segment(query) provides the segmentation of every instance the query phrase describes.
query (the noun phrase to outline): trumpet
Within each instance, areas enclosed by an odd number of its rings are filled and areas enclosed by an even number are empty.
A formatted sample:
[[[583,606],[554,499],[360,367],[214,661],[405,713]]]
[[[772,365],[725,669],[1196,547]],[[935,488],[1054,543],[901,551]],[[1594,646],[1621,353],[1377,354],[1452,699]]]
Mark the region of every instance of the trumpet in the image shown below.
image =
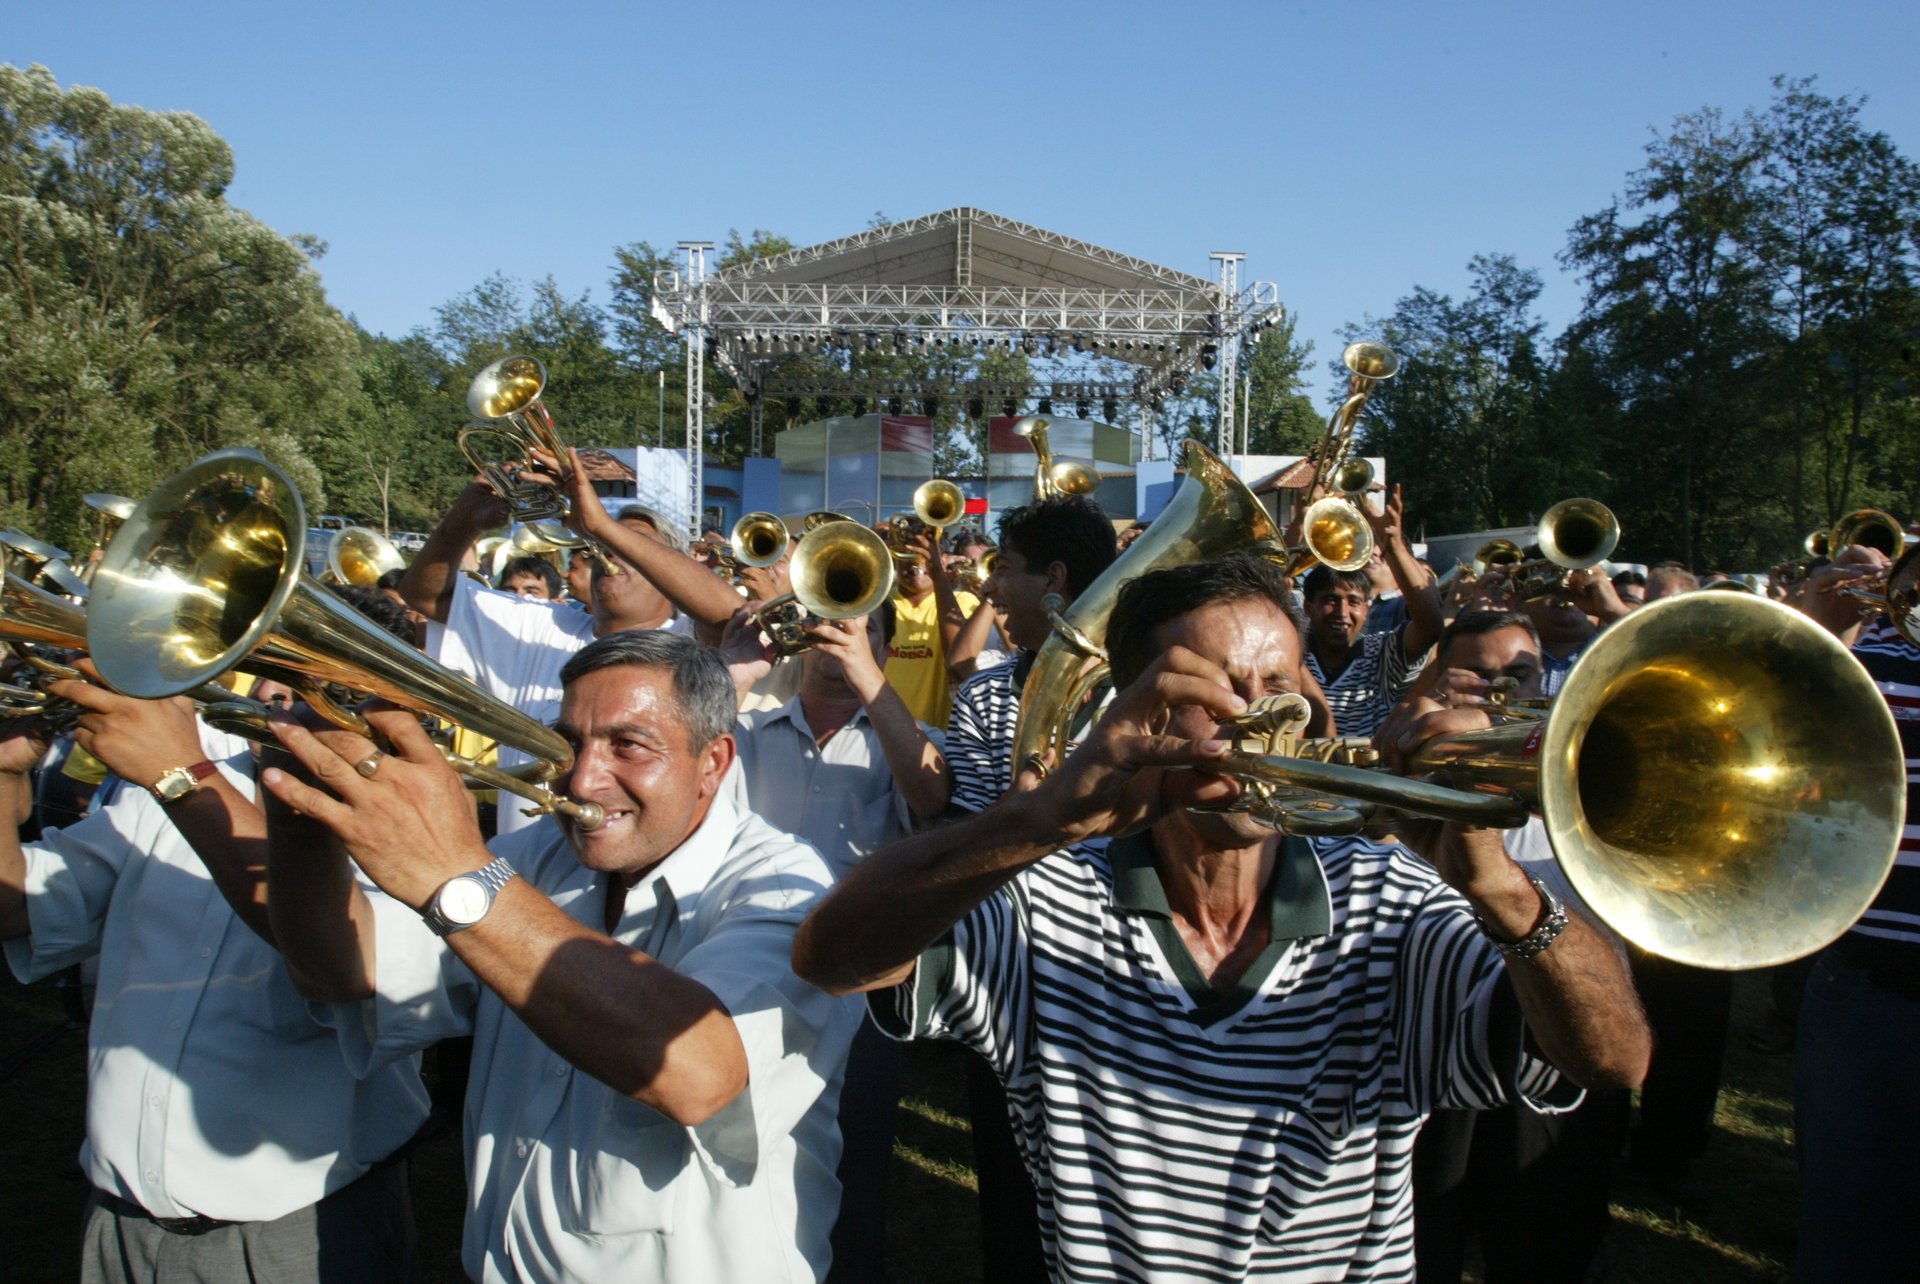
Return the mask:
[[[1099,475],[1092,464],[1077,459],[1055,458],[1050,449],[1048,438],[1050,421],[1041,416],[1027,416],[1016,422],[1014,432],[1031,442],[1036,455],[1035,496],[1037,500],[1064,495],[1090,495],[1099,489]]]
[[[1318,564],[1340,571],[1358,571],[1370,561],[1374,545],[1372,529],[1360,507],[1374,474],[1369,462],[1352,454],[1354,428],[1378,385],[1398,375],[1401,360],[1389,347],[1372,341],[1349,344],[1341,357],[1350,372],[1349,392],[1329,420],[1326,431],[1309,456],[1316,483],[1332,492],[1308,507],[1301,520],[1301,546],[1292,553],[1288,573],[1296,576]]]
[[[740,567],[765,567],[777,564],[787,553],[791,536],[783,520],[771,512],[758,511],[744,514],[732,528],[729,541],[730,558]]]
[[[463,455],[512,509],[515,519],[531,528],[545,543],[557,548],[588,547],[603,564],[609,560],[605,549],[564,525],[572,510],[566,497],[550,487],[519,480],[517,474],[534,465],[532,451],[539,450],[565,468],[568,454],[542,396],[546,381],[545,365],[530,356],[507,356],[484,367],[471,381],[468,392],[468,411],[483,421],[460,429],[456,440]],[[489,444],[499,447],[497,455],[486,451]]]
[[[584,830],[604,823],[599,806],[563,798],[544,783],[571,769],[572,749],[556,732],[490,695],[375,625],[305,572],[305,504],[288,476],[252,449],[214,452],[170,478],[141,500],[105,550],[85,620],[85,642],[104,681],[125,695],[158,699],[189,692],[237,668],[287,684],[335,724],[368,736],[371,728],[335,694],[361,692],[454,723],[529,754],[536,761],[511,773],[448,754],[453,767],[478,786],[512,792],[534,803],[528,814],[563,813]],[[259,736],[267,733],[257,704],[208,705],[202,717],[215,724]]]
[[[1909,643],[1920,646],[1920,544],[1904,551],[1889,567],[1870,576],[1842,585],[1839,590],[1886,615],[1893,625]]]
[[[1907,786],[1904,754],[1887,702],[1840,642],[1798,612],[1753,595],[1701,593],[1657,602],[1612,625],[1587,649],[1542,717],[1513,716],[1501,725],[1440,739],[1414,755],[1415,781],[1339,761],[1337,753],[1267,754],[1231,750],[1217,770],[1273,792],[1267,817],[1284,829],[1321,833],[1387,828],[1410,815],[1508,827],[1537,812],[1566,874],[1594,914],[1641,949],[1696,966],[1723,969],[1761,968],[1802,957],[1837,939],[1871,903],[1891,868],[1903,830]],[[1830,735],[1833,725],[1849,729],[1843,745]]]
[[[793,553],[790,566],[791,592],[757,609],[754,619],[778,655],[795,655],[814,643],[805,631],[811,620],[835,620],[867,615],[891,595],[896,575],[889,545],[874,531],[850,520],[819,524],[802,537]]]
[[[386,573],[405,568],[405,560],[394,545],[381,534],[367,527],[349,526],[337,531],[328,542],[326,560],[330,582],[372,588]]]
[[[997,552],[989,552],[978,562],[965,562],[950,573],[956,587],[963,588],[977,595],[983,593],[985,584],[993,575],[998,556]]]
[[[1536,530],[1536,543],[1543,557],[1512,564],[1508,581],[1514,592],[1525,601],[1565,590],[1572,571],[1590,568],[1606,560],[1617,546],[1620,536],[1619,522],[1607,506],[1593,499],[1571,499],[1558,502],[1544,513]]]

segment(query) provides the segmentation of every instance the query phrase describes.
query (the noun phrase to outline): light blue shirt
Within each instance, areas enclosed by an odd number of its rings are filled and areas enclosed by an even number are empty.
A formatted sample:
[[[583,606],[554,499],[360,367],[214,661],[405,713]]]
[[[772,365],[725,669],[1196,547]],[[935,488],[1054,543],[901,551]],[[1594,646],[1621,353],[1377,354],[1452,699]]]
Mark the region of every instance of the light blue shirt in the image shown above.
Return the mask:
[[[469,1275],[481,1280],[762,1281],[810,1280],[824,1274],[838,1198],[836,1100],[858,1010],[798,980],[789,963],[794,931],[832,881],[820,855],[720,796],[692,836],[628,891],[615,938],[708,987],[731,1014],[749,1062],[749,1085],[706,1123],[687,1128],[580,1071],[545,1045],[409,908],[382,896],[375,900],[377,995],[359,1004],[315,1007],[337,1030],[349,1065],[363,1072],[443,1038],[470,1033],[476,1040],[464,1122],[470,1197],[462,1257]],[[557,825],[548,821],[494,841],[492,849],[567,914],[598,932],[604,920],[606,877],[580,866]]]

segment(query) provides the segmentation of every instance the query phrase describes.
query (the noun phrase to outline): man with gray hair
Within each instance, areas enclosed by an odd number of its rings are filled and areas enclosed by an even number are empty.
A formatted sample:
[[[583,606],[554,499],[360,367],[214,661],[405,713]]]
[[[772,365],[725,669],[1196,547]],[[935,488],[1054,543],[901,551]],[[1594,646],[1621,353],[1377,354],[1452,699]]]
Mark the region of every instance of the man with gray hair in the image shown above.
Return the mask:
[[[353,734],[278,721],[275,730],[299,768],[267,771],[270,905],[276,940],[290,971],[358,1074],[448,1037],[475,1038],[464,1133],[470,1195],[462,1262],[474,1279],[793,1280],[823,1276],[838,1194],[835,1100],[858,1013],[797,979],[787,962],[796,928],[832,880],[820,854],[729,801],[720,784],[735,760],[733,687],[719,654],[684,637],[658,632],[620,632],[592,642],[565,664],[558,729],[575,749],[574,765],[555,787],[604,810],[605,822],[588,829],[568,819],[483,843],[461,783],[410,714],[369,712],[392,754]],[[380,890],[368,894],[350,876],[341,847]]]

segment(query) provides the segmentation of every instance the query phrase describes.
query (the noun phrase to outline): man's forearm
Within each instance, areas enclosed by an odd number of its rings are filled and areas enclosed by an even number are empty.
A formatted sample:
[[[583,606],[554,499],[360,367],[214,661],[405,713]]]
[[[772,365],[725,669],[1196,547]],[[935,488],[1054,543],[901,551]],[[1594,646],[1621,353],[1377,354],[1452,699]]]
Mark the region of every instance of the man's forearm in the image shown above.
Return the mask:
[[[351,862],[330,830],[270,799],[264,801],[268,820],[268,912],[274,946],[282,955],[299,992],[309,999],[332,1002],[353,1002],[373,995],[376,963],[373,908],[357,882]]]
[[[864,702],[869,721],[873,725],[885,762],[911,814],[920,821],[930,820],[945,812],[950,792],[950,778],[944,758],[896,692],[883,678],[877,691]]]
[[[1430,649],[1445,629],[1444,613],[1439,590],[1414,557],[1404,538],[1389,540],[1385,555],[1390,571],[1406,602],[1408,621],[1405,643],[1409,661],[1416,660]]]
[[[443,624],[447,622],[462,559],[482,531],[473,518],[460,507],[449,510],[411,563],[397,587],[406,604],[431,620]]]
[[[1027,793],[1017,793],[986,810],[890,844],[857,864],[798,931],[792,962],[800,978],[833,994],[874,990],[897,984],[909,974],[916,959],[965,915],[1028,866],[1062,845],[1062,840],[1039,823]]]
[[[742,604],[742,599],[726,581],[695,560],[604,515],[593,522],[588,534],[635,568],[677,609],[701,624],[715,628],[723,628]]]
[[[970,675],[977,667],[975,661],[984,649],[993,626],[994,614],[990,604],[982,599],[959,631],[947,652],[947,664],[950,674],[956,679]]]
[[[31,929],[25,894],[26,866],[17,826],[0,825],[0,940],[14,939],[28,935]]]

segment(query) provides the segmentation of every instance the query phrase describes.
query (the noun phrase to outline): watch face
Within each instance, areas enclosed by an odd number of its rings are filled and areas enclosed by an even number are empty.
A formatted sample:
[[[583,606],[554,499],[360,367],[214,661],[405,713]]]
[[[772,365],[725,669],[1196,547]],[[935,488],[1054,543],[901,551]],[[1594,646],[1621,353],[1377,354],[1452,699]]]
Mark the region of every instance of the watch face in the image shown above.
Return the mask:
[[[174,768],[163,774],[156,783],[154,787],[159,797],[164,801],[172,801],[181,797],[192,790],[197,782],[189,772],[180,768]]]
[[[477,878],[470,875],[463,875],[450,880],[436,896],[436,909],[451,924],[462,926],[476,923],[485,913],[490,904],[491,898],[485,885]]]

